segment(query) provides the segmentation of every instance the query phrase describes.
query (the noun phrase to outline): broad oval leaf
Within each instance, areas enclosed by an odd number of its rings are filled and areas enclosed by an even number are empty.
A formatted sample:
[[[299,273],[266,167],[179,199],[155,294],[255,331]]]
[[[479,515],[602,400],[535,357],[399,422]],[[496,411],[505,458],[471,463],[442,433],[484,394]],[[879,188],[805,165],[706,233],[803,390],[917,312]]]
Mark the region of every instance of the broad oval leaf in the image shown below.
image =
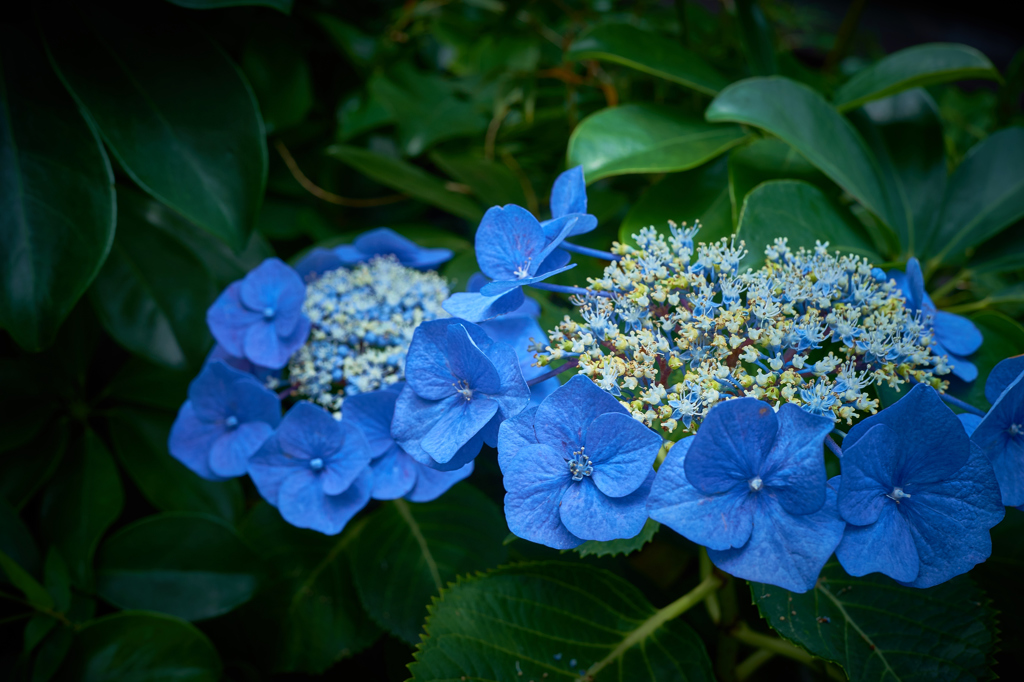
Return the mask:
[[[188,622],[167,615],[138,611],[125,611],[100,618],[87,624],[78,631],[67,657],[54,680],[72,682],[105,682],[113,680],[145,680],[149,682],[216,682],[221,679],[222,665],[216,649],[204,634]]]
[[[131,178],[145,191],[240,250],[248,241],[262,197],[268,171],[263,123],[253,93],[236,65],[210,40],[180,26],[164,27],[151,20],[131,26],[109,17],[63,33],[46,34],[53,61],[65,83],[96,124],[115,157]]]
[[[648,519],[639,534],[632,538],[607,541],[597,541],[591,540],[584,543],[574,549],[581,557],[593,556],[597,557],[627,555],[640,550],[645,545],[652,540],[654,536],[660,528],[660,524],[652,519]]]
[[[261,578],[260,561],[244,543],[232,527],[218,518],[203,514],[178,512],[149,516],[119,530],[104,542],[97,554],[97,594],[119,608],[155,611],[192,621],[214,617],[228,612],[249,600],[256,591]]]
[[[892,228],[897,225],[901,216],[894,214],[889,205],[877,165],[864,141],[850,123],[810,87],[783,77],[749,78],[729,86],[707,107],[706,118],[710,121],[733,121],[759,127],[781,138]]]
[[[776,180],[763,183],[748,194],[743,204],[736,235],[745,242],[748,253],[740,267],[761,267],[765,261],[765,248],[781,237],[787,238],[789,247],[795,251],[800,247],[814,248],[816,241],[829,242],[829,252],[839,251],[863,256],[876,263],[881,261],[865,236],[855,229],[852,222],[845,219],[821,191],[809,183],[795,180]]]
[[[852,682],[888,680],[987,679],[991,676],[989,660],[995,646],[995,615],[982,591],[965,575],[930,589],[903,587],[884,576],[848,577],[836,561],[826,565],[814,589],[802,594],[792,593],[777,587],[751,582],[752,595],[762,615],[781,636],[808,649],[814,655],[841,665]]]
[[[501,512],[487,497],[464,482],[434,501],[420,505],[399,499],[386,504],[371,516],[352,544],[348,555],[361,600],[368,613],[381,625],[411,644],[418,643],[430,598],[437,595],[445,585],[460,575],[493,567],[504,561],[506,552],[503,542],[507,532]]]
[[[736,0],[736,15],[738,21],[741,45],[748,64],[752,73],[758,76],[767,76],[776,73],[778,68],[773,42],[773,31],[759,5],[753,0]]]
[[[1015,126],[995,133],[972,148],[950,178],[938,226],[930,245],[936,261],[959,260],[965,251],[989,239],[1024,216],[1024,127]]]
[[[58,328],[98,272],[113,242],[115,223],[113,173],[100,141],[48,65],[41,44],[23,27],[9,23],[0,28],[0,207],[0,323],[23,348],[37,352],[54,341]]]
[[[601,110],[585,118],[571,134],[567,151],[569,167],[582,164],[588,184],[609,176],[626,174],[672,172],[690,169],[718,156],[745,139],[747,135],[737,126],[710,125],[671,106],[647,104],[630,104]]]
[[[966,45],[949,43],[930,43],[915,46],[893,53],[859,72],[837,90],[833,98],[835,106],[841,111],[852,109],[872,100],[879,99],[911,88],[958,80],[975,79],[1000,79],[999,73],[988,59],[979,51]]]
[[[415,652],[415,662],[408,666],[414,680],[488,679],[497,682],[522,682],[526,680],[633,679],[632,671],[643,671],[643,677],[661,682],[714,680],[708,655],[696,633],[680,618],[659,623],[654,609],[636,587],[604,569],[570,563],[544,562],[515,564],[481,575],[462,579],[435,599],[425,626],[427,634]]]
[[[613,62],[677,83],[706,94],[715,95],[729,83],[727,79],[696,54],[680,45],[676,40],[626,24],[608,24],[597,26],[577,38],[565,53],[565,59],[577,61],[591,59]]]
[[[744,200],[749,192],[762,183],[770,180],[785,179],[803,180],[814,185],[827,194],[838,195],[838,189],[824,174],[811,164],[791,146],[776,138],[766,138],[732,150],[728,157],[729,195],[732,208],[733,224],[737,224]]]

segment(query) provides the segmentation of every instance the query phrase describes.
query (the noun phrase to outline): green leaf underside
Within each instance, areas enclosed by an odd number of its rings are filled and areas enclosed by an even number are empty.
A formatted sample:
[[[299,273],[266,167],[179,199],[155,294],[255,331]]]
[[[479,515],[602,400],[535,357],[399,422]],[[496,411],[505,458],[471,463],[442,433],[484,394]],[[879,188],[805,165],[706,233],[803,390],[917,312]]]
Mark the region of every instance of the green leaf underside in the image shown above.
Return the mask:
[[[625,24],[608,24],[598,26],[576,39],[565,53],[565,59],[575,61],[594,59],[616,63],[680,84],[706,94],[715,95],[730,82],[695,53],[681,46],[678,41]]]
[[[774,586],[751,582],[752,596],[762,615],[781,636],[808,649],[813,654],[842,666],[852,682],[951,679],[986,679],[990,675],[989,662],[995,643],[995,615],[981,590],[965,575],[930,589],[903,587],[883,576],[848,577],[836,561],[826,565],[814,589],[804,594],[795,594]]]
[[[485,495],[463,482],[432,503],[418,504],[399,499],[385,505],[372,516],[353,542],[348,553],[353,573],[363,606],[378,623],[411,644],[418,643],[429,600],[458,575],[493,567],[505,560],[506,550],[502,543],[507,531],[500,511]]]
[[[599,557],[625,555],[638,551],[651,540],[660,528],[660,524],[649,518],[640,532],[632,538],[607,541],[603,542],[595,541],[588,541],[572,550],[579,553],[580,557],[595,556]]]
[[[911,47],[889,55],[878,62],[860,71],[836,91],[833,100],[835,105],[841,112],[858,107],[869,101],[883,98],[907,89],[951,81],[971,79],[999,79],[999,73],[988,59],[978,50],[963,44],[933,43]]]
[[[481,575],[462,579],[434,601],[425,627],[427,634],[409,667],[413,680],[452,681],[467,679],[506,682],[579,679],[598,662],[604,663],[593,679],[653,680],[659,682],[714,679],[707,654],[696,634],[680,619],[671,620],[646,632],[656,611],[635,587],[606,570],[566,563],[544,562],[512,565]],[[640,639],[630,647],[619,650],[631,635]]]
[[[572,133],[568,147],[568,166],[582,165],[588,184],[609,176],[626,174],[672,172],[690,169],[718,156],[748,137],[738,126],[712,125],[669,106],[646,104],[628,104],[599,111],[583,120]]]

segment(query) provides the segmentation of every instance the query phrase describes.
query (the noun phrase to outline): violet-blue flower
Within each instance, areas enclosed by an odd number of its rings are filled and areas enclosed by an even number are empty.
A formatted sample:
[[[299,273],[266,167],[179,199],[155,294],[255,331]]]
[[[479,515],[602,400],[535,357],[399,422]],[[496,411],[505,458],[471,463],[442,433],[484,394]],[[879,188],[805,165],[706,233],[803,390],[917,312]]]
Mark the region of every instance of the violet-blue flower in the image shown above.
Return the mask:
[[[303,400],[291,407],[276,430],[249,461],[249,473],[261,495],[271,504],[278,508],[283,518],[294,526],[312,529],[330,535],[339,533],[347,523],[369,501],[374,477],[370,469],[370,447],[361,431],[353,425],[337,421],[325,410]]]
[[[390,500],[404,497],[413,502],[426,502],[436,499],[456,483],[466,478],[472,473],[474,466],[472,461],[460,468],[449,472],[439,471],[419,463],[407,454],[394,440],[390,432],[398,391],[391,389],[358,394],[346,399],[343,408],[343,422],[353,424],[359,428],[367,438],[372,458],[370,466],[373,473],[372,499]]]
[[[215,360],[207,364],[189,387],[187,400],[180,409],[169,436],[168,445],[171,454],[201,477],[210,480],[221,480],[246,474],[248,460],[271,434],[280,421],[280,402],[276,394],[266,388],[250,375],[230,367],[223,362]]]
[[[419,463],[444,471],[459,469],[475,457],[484,443],[495,446],[500,422],[521,412],[529,403],[530,391],[522,374],[515,351],[508,344],[492,341],[480,327],[463,319],[450,318],[425,322],[416,329],[406,359],[406,384],[397,401],[392,428],[394,440]]]
[[[602,541],[632,537],[639,533],[647,519],[646,502],[654,476],[653,466],[663,439],[630,416],[625,407],[583,375],[576,375],[536,406],[501,424],[497,449],[506,492],[504,507],[509,528],[516,536],[558,549],[574,548],[589,539]]]
[[[959,421],[931,387],[919,384],[893,405],[853,427],[843,441],[842,475],[838,481],[838,510],[848,525],[835,554],[847,572],[856,577],[879,571],[905,585],[924,588],[940,584],[986,560],[991,552],[990,529],[1003,519],[1004,512],[993,468],[979,447],[971,444]]]
[[[934,352],[938,355],[946,355],[949,360],[948,364],[953,374],[963,380],[969,382],[976,379],[978,372],[976,366],[965,358],[973,353],[981,346],[983,339],[981,333],[971,321],[961,316],[937,309],[924,288],[924,279],[919,262],[916,258],[911,258],[907,264],[905,274],[897,270],[889,271],[888,276],[896,281],[906,299],[908,307],[914,311],[921,311],[926,317],[930,316],[935,341]]]
[[[1024,368],[1023,357],[1005,359],[993,369],[986,383],[986,395],[992,402],[992,407],[980,421],[975,416],[965,424],[971,441],[979,447],[991,463],[1001,492],[1002,503],[1007,506],[1024,506]],[[1003,384],[1015,369],[1018,374],[1007,384]]]
[[[569,235],[574,236],[587,233],[596,228],[598,222],[596,217],[587,212],[587,198],[583,167],[580,165],[565,171],[558,176],[553,184],[550,199],[550,207],[553,219],[541,222],[549,236],[555,237],[550,227],[557,224],[558,219],[571,215],[578,218]]]
[[[349,245],[340,245],[333,250],[338,257],[342,266],[350,266],[367,261],[378,255],[394,255],[403,266],[424,270],[433,269],[452,258],[453,252],[446,248],[424,248],[385,226],[362,233]]]
[[[677,442],[661,465],[648,502],[649,516],[708,549],[708,556],[717,566],[736,577],[776,585],[798,593],[812,589],[820,572],[842,537],[844,524],[835,513],[835,492],[827,489],[823,453],[823,440],[833,427],[831,418],[810,414],[791,403],[783,404],[777,414],[770,404],[751,398],[736,398],[712,407],[696,435]]]
[[[310,321],[302,312],[305,295],[305,285],[297,272],[277,258],[270,258],[248,273],[243,279],[230,284],[207,311],[207,323],[215,339],[232,356],[245,358],[258,365],[274,369],[283,368],[292,353],[305,343],[310,329]]]
[[[493,340],[508,344],[515,350],[523,376],[528,382],[539,377],[548,372],[547,368],[537,366],[531,347],[535,341],[542,341],[542,348],[547,342],[547,336],[534,318],[524,315],[514,314],[480,323],[480,325]],[[537,405],[561,385],[554,376],[530,386],[531,403]]]

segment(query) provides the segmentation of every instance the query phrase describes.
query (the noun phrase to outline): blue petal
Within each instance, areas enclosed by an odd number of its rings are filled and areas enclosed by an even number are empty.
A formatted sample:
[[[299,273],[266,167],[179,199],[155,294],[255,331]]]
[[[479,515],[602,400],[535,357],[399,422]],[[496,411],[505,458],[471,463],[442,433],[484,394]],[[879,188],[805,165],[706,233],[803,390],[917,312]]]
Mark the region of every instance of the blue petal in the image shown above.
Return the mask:
[[[877,424],[852,446],[843,449],[842,474],[838,495],[838,511],[847,522],[860,526],[865,526],[876,522],[879,516],[888,505],[895,503],[887,495],[893,492],[894,487],[905,482],[897,480],[900,461],[900,439],[894,431],[884,424]]]
[[[248,460],[248,472],[261,496],[269,503],[274,506],[278,506],[278,495],[283,481],[296,472],[304,470],[309,472],[309,465],[306,459],[294,457],[287,454],[282,450],[279,440],[279,434],[275,433],[264,442],[259,451]]]
[[[1024,371],[1024,355],[1017,355],[1001,361],[991,370],[987,378],[985,388],[985,396],[990,404],[995,404],[1001,395]]]
[[[452,374],[457,378],[465,381],[473,391],[489,394],[498,392],[501,387],[501,379],[495,366],[483,351],[475,344],[466,327],[460,324],[449,324],[447,328],[447,355]]]
[[[979,349],[984,339],[979,329],[966,317],[939,310],[933,314],[933,324],[936,340],[951,353],[960,356],[969,356]]]
[[[582,544],[583,540],[569,532],[562,523],[558,510],[561,499],[566,490],[573,482],[564,459],[555,451],[543,444],[522,449],[514,458],[506,461],[502,467],[505,488],[507,492],[504,499],[506,521],[511,532],[521,538],[557,549],[570,549]]]
[[[906,301],[907,308],[914,311],[920,310],[920,301],[915,302],[913,299],[913,293],[910,288],[909,280],[904,272],[897,270],[889,270],[885,275],[890,279],[894,280],[898,288]]]
[[[531,397],[530,400],[530,405],[534,406],[538,406],[550,395],[561,386],[556,376],[530,386]]]
[[[692,541],[712,549],[723,550],[744,545],[750,537],[753,520],[754,499],[746,482],[739,481],[733,489],[716,495],[706,495],[690,484],[685,475],[684,461],[696,437],[688,437],[679,441],[672,447],[658,471],[648,502],[648,511],[651,518],[671,528]]]
[[[373,474],[373,485],[371,497],[378,500],[390,500],[399,498],[404,496],[416,486],[418,471],[429,469],[419,464],[395,444],[379,457],[372,462],[371,467]]]
[[[691,453],[685,460],[686,476],[690,483],[705,494],[721,493],[732,489],[738,481],[749,481],[763,473],[762,464],[774,441],[778,430],[778,419],[770,404],[751,398],[737,398],[720,403],[710,409],[695,438]]]
[[[594,464],[594,471],[591,477],[594,484],[603,494],[613,498],[619,498],[633,493],[649,476],[653,471],[652,467],[663,442],[659,435],[630,416],[619,413],[609,413],[598,416],[588,427],[585,437],[586,453]]]
[[[811,414],[790,403],[783,404],[777,414],[779,428],[772,448],[765,457],[762,476],[765,490],[776,498],[786,511],[793,514],[805,514],[814,512],[821,508],[825,501],[826,473],[822,454],[824,439],[833,429],[833,419]]]
[[[382,227],[364,232],[354,240],[353,245],[358,251],[367,256],[386,254],[393,254],[404,264],[413,259],[421,249],[417,244],[387,227]]]
[[[527,286],[543,281],[553,276],[572,269],[578,264],[573,263],[563,267],[542,272],[534,276],[525,277],[514,279],[493,281],[483,286],[480,292],[483,296],[496,297],[501,296],[513,290],[518,287]]]
[[[243,278],[239,293],[243,306],[262,315],[265,309],[270,308],[277,314],[291,314],[300,311],[305,297],[305,285],[297,272],[278,258],[268,258]]]
[[[442,305],[444,310],[455,317],[461,318],[471,322],[482,322],[514,311],[521,307],[526,299],[521,287],[497,297],[484,296],[478,293],[454,293]]]
[[[614,397],[602,390],[590,379],[583,375],[577,374],[544,400],[538,408],[534,426],[538,441],[553,448],[568,457],[581,446],[585,444],[585,433],[590,424],[599,416],[606,413],[618,413],[628,415],[627,411]]]
[[[560,230],[559,228],[562,223],[559,222],[561,218],[575,218],[576,221],[568,236],[576,236],[588,233],[594,230],[598,226],[598,221],[596,217],[590,214],[580,213],[573,213],[540,222],[546,236],[550,239],[557,235]]]
[[[514,280],[522,269],[539,265],[543,258],[537,258],[544,250],[546,241],[543,230],[534,216],[525,209],[511,204],[504,207],[492,207],[485,214],[476,232],[475,247],[478,263],[482,272],[493,280]]]
[[[570,485],[562,497],[559,512],[562,523],[570,533],[583,539],[601,541],[632,538],[640,533],[648,517],[646,504],[655,476],[653,469],[649,469],[647,476],[637,488],[628,495],[617,497],[608,497],[587,477]]]
[[[958,413],[957,417],[963,425],[968,436],[972,436],[975,431],[982,421],[982,417],[971,413]]]
[[[920,264],[917,258],[909,258],[906,268],[907,284],[910,291],[903,291],[913,298],[914,309],[919,309],[923,307],[925,303],[927,295],[924,286],[924,279]]]
[[[451,370],[448,359],[448,325],[465,322],[454,318],[429,321],[421,324],[416,328],[407,353],[405,374],[408,387],[421,397],[430,400],[440,400],[455,394],[456,379]]]
[[[395,445],[394,440],[391,435],[391,425],[398,393],[380,390],[355,395],[345,398],[343,406],[343,422],[353,424],[361,430],[367,441],[371,457],[376,458],[381,456]]]
[[[370,259],[375,254],[368,254],[361,251],[353,245],[340,245],[334,248],[333,252],[345,266],[352,266]]]
[[[295,473],[287,479],[281,487],[279,502],[279,508],[283,518],[296,527],[312,529],[329,535],[340,533],[351,518],[369,502],[372,483],[372,475],[369,469],[365,469],[358,479],[343,493],[336,495],[326,495],[315,474],[307,469]]]
[[[549,257],[572,232],[579,220],[577,215],[568,215],[554,220],[549,227],[555,233],[550,236],[545,233],[546,244],[543,250],[530,261],[528,271],[530,275],[546,274],[549,276],[557,273],[553,271],[540,270]]]
[[[309,252],[294,266],[295,270],[305,282],[310,282],[316,279],[325,272],[335,270],[343,266],[342,261],[334,251],[320,247],[316,247]]]
[[[936,341],[933,346],[933,353],[940,355],[946,355],[948,359],[947,363],[953,375],[965,382],[970,383],[977,379],[978,374],[978,370],[976,366],[965,358],[955,355],[944,348],[940,343]]]
[[[244,345],[246,334],[250,326],[264,320],[262,312],[255,312],[243,307],[239,294],[241,287],[241,282],[234,282],[223,291],[207,311],[206,319],[208,327],[219,345],[223,346],[227,352],[236,357],[244,357]]]
[[[537,411],[537,407],[529,407],[519,414],[502,422],[499,432],[497,449],[499,466],[504,470],[506,460],[516,456],[520,451],[529,446],[539,444],[534,429],[534,423]]]
[[[879,571],[899,581],[912,581],[918,576],[920,565],[918,553],[909,522],[901,509],[893,500],[882,497],[889,504],[881,505],[874,522],[864,525],[847,525],[843,538],[836,550],[836,555],[847,574],[858,577]],[[846,484],[844,472],[840,492]]]
[[[556,218],[572,213],[587,213],[587,205],[586,185],[584,179],[583,166],[577,166],[563,172],[558,176],[553,184],[551,193],[550,204],[552,215]]]
[[[469,476],[474,471],[474,463],[471,461],[458,469],[446,472],[436,470],[429,467],[418,465],[418,474],[415,487],[404,498],[410,501],[418,503],[429,502],[439,497],[455,484]]]
[[[197,415],[191,401],[186,401],[180,409],[171,429],[168,441],[168,448],[171,455],[199,476],[208,480],[224,480],[212,471],[209,461],[210,453],[214,443],[227,431],[223,424],[201,420]]]
[[[292,457],[307,460],[315,458],[328,459],[337,454],[345,440],[341,424],[322,408],[306,401],[300,401],[290,408],[283,419],[277,431],[277,438],[284,453]]]
[[[271,425],[261,422],[251,422],[239,425],[236,429],[227,432],[215,441],[210,451],[210,469],[218,476],[226,478],[241,476],[247,472],[249,458],[257,452],[265,441],[270,437],[274,430]]]
[[[428,454],[437,463],[443,465],[449,463],[459,450],[483,429],[497,412],[499,407],[497,401],[485,399],[466,400],[459,395],[440,402],[446,406],[420,441],[420,448]]]
[[[243,348],[245,356],[256,364],[275,369],[283,368],[288,362],[292,353],[304,343],[309,330],[309,322],[303,317],[306,323],[304,328],[301,324],[296,326],[296,332],[305,329],[306,334],[302,335],[296,334],[293,339],[282,339],[278,334],[276,327],[272,321],[261,320],[251,325],[247,331]]]
[[[971,441],[979,446],[991,463],[1000,488],[1003,503],[1007,506],[1016,506],[1024,504],[1024,434],[1010,434],[1010,429],[1015,425],[1020,429],[1024,422],[1024,375],[1017,377],[1001,394],[977,427],[971,437]]]
[[[559,248],[552,251],[538,267],[538,273],[547,273],[557,271],[564,271],[565,267],[571,260],[571,254],[567,251]]]
[[[347,489],[371,462],[370,449],[362,433],[356,426],[341,421],[339,430],[340,440],[337,446],[336,454],[326,460],[321,475],[324,491],[328,495],[336,495]]]
[[[481,323],[480,327],[495,341],[507,344],[515,350],[523,376],[528,379],[545,373],[548,369],[534,366],[535,358],[534,354],[528,350],[533,341],[547,342],[547,337],[536,320],[530,317],[515,315]]]
[[[500,389],[489,396],[499,403],[502,418],[509,418],[518,414],[529,405],[531,398],[531,392],[521,369],[518,357],[515,350],[507,344],[495,341],[485,353],[495,368],[500,380]]]
[[[227,404],[233,391],[235,383],[239,380],[254,382],[251,376],[233,368],[221,361],[217,361],[206,364],[198,375],[190,384],[188,390],[188,396],[197,415],[207,421],[223,420],[228,415]]]
[[[435,269],[442,264],[450,260],[454,254],[452,250],[445,248],[420,248],[418,252],[411,258],[406,261],[402,261],[403,265],[421,270]]]

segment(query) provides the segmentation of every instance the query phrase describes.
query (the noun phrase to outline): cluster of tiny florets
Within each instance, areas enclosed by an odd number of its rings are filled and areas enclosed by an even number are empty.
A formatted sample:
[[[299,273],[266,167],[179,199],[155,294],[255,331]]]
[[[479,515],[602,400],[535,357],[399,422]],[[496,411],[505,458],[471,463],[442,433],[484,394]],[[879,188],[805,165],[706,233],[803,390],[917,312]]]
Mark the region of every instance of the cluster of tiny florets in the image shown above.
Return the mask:
[[[637,419],[671,433],[680,427],[693,432],[709,409],[722,400],[749,395],[778,405],[790,401],[810,412],[850,423],[859,415],[878,411],[878,401],[863,389],[875,383],[896,388],[908,381],[923,382],[943,391],[947,384],[937,377],[949,371],[945,358],[933,354],[929,322],[907,308],[895,283],[861,256],[830,254],[826,243],[793,252],[782,238],[766,249],[766,264],[758,270],[739,271],[747,250],[733,238],[695,246],[693,239],[700,226],[672,225],[668,238],[649,226],[635,236],[638,248],[616,243],[612,251],[622,258],[606,267],[602,278],[590,278],[587,295],[573,298],[584,321],[576,322],[568,316],[550,335],[550,345],[538,357],[539,365],[574,357],[581,372],[619,399]]]
[[[440,306],[450,293],[445,280],[433,271],[423,272],[402,266],[393,256],[380,256],[368,263],[327,272],[307,286],[304,312],[312,322],[311,334],[305,345],[291,357],[288,367],[288,380],[296,397],[307,399],[322,406],[339,418],[344,396],[376,390],[403,380],[406,353],[415,330],[422,322],[449,316]]]

